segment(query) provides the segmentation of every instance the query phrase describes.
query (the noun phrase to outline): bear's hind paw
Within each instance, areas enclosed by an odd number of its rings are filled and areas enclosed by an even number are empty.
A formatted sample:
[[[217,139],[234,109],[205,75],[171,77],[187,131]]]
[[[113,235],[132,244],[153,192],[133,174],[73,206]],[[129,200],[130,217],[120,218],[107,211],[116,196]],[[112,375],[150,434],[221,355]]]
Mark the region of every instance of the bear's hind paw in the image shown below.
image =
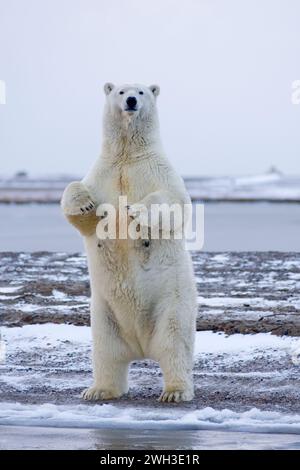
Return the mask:
[[[193,399],[193,394],[194,393],[185,391],[179,390],[172,390],[168,391],[163,391],[158,399],[159,402],[178,403],[184,401],[189,401]]]
[[[105,390],[102,388],[100,388],[93,386],[87,389],[86,389],[82,392],[81,397],[85,400],[97,401],[100,400],[108,400],[118,398],[122,395],[117,393],[111,390]]]

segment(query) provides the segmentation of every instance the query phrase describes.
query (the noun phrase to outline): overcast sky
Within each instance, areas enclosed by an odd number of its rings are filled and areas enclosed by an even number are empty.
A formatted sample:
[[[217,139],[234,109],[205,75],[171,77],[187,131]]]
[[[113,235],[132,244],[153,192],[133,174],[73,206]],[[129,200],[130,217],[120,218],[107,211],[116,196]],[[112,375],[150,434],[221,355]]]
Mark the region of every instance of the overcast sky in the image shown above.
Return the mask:
[[[118,83],[139,82],[147,84],[157,83],[162,87],[158,102],[164,146],[170,159],[182,175],[254,174],[263,172],[273,164],[288,174],[300,174],[300,106],[291,104],[292,82],[300,78],[300,0],[294,0],[9,0],[0,0],[0,78],[6,82],[6,104],[0,105],[0,174],[8,174],[24,168],[33,174],[66,173],[84,174],[101,151],[101,122],[104,99],[103,84],[107,81]]]

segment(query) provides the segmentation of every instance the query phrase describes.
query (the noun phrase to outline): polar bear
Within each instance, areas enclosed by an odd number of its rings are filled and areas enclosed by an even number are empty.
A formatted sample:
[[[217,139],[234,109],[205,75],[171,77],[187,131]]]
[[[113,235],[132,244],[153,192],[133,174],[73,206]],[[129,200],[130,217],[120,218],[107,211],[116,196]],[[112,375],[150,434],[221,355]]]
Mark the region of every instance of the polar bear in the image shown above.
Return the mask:
[[[141,206],[151,209],[152,204],[190,204],[190,199],[185,189],[183,181],[176,173],[165,156],[160,137],[156,100],[160,90],[157,84],[149,87],[137,84],[117,86],[107,82],[103,88],[106,95],[103,124],[103,140],[102,153],[83,181],[70,183],[64,191],[61,203],[65,216],[83,235],[87,255],[91,286],[91,322],[93,345],[93,385],[82,393],[83,398],[89,400],[104,400],[117,398],[128,392],[128,370],[130,361],[148,358],[158,362],[163,372],[164,388],[158,400],[164,402],[190,401],[194,394],[192,373],[196,310],[196,291],[193,270],[190,256],[185,247],[185,241],[171,236],[167,239],[109,239],[99,240],[96,231],[97,223],[107,215],[95,210],[105,203],[118,207],[119,196],[126,196],[128,201],[127,210],[131,219],[141,223]]]

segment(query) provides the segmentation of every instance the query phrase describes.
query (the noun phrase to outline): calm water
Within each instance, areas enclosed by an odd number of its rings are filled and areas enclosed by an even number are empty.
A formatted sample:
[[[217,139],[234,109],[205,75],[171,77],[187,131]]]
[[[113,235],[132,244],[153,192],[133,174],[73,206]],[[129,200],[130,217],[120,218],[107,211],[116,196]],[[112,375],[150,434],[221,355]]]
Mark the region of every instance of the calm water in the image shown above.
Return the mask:
[[[7,449],[68,449],[79,450],[83,449],[110,450],[122,450],[129,449],[133,450],[144,449],[151,450],[184,449],[188,450],[239,449],[251,449],[280,450],[285,449],[300,450],[300,436],[293,434],[257,434],[244,432],[218,431],[202,430],[204,431],[174,430],[165,431],[157,430],[136,430],[100,429],[76,429],[28,427],[3,426],[1,430],[0,445],[0,450]]]
[[[300,251],[300,204],[266,203],[205,203],[205,238],[204,251],[241,251],[245,250],[258,251],[276,250],[283,251]],[[42,250],[72,252],[83,251],[83,246],[81,237],[66,221],[61,213],[59,205],[51,204],[27,204],[23,205],[5,204],[0,204],[1,225],[0,236],[0,251],[38,251]]]

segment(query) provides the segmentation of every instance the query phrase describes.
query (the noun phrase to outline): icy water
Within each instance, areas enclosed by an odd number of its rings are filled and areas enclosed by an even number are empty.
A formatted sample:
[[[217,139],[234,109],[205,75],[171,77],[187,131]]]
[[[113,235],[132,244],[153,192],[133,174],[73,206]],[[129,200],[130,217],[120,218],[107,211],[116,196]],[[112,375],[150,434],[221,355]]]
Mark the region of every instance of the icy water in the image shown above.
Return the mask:
[[[260,434],[241,432],[202,430],[204,431],[174,430],[163,431],[157,430],[138,430],[98,429],[79,429],[28,427],[4,426],[0,428],[0,450],[9,449],[38,449],[111,450],[123,450],[127,449],[136,450],[142,449],[153,450],[199,450],[228,449],[235,450],[242,449],[279,450],[283,449],[300,450],[300,436],[292,434]]]
[[[209,251],[300,251],[300,204],[292,203],[215,203],[211,202],[205,204],[205,237],[204,250]],[[59,205],[55,204],[0,204],[1,227],[0,236],[0,251],[52,251],[75,252],[83,250],[81,237],[63,218]]]

